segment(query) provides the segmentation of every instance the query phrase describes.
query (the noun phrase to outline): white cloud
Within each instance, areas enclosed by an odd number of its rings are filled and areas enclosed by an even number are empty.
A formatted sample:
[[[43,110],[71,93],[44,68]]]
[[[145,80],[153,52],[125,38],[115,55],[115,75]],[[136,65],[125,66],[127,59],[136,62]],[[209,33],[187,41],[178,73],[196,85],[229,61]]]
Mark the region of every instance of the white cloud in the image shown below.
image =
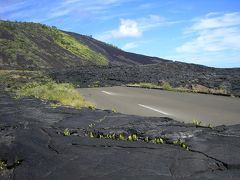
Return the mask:
[[[138,47],[139,44],[136,42],[131,42],[126,44],[120,49],[127,50],[133,49],[137,47]]]
[[[22,18],[20,14],[13,11],[21,12],[27,14],[24,20],[38,19],[38,21],[44,22],[55,19],[59,17],[66,16],[74,17],[79,19],[85,17],[90,17],[94,19],[100,19],[101,16],[111,16],[112,12],[112,9],[126,3],[132,2],[138,0],[96,0],[92,1],[78,0],[66,0],[52,1],[47,4],[49,5],[43,8],[42,4],[45,0],[43,2],[39,1],[27,0],[16,0],[2,1],[0,0],[0,17],[3,19],[17,19]],[[31,11],[32,8],[35,11]]]
[[[142,35],[142,31],[139,27],[138,23],[136,21],[128,19],[121,19],[120,26],[118,30],[114,30],[110,33],[113,35],[111,36],[115,38],[130,37],[140,37]]]
[[[138,21],[140,25],[140,27],[142,30],[143,31],[151,30],[151,29],[161,26],[168,24],[169,22],[166,21],[165,18],[162,17],[157,15],[149,15],[149,16],[144,18],[140,18]]]
[[[104,41],[108,40],[112,38],[124,38],[129,37],[138,38],[142,36],[145,31],[148,31],[157,27],[162,26],[171,25],[169,24],[178,23],[176,22],[171,22],[166,21],[163,17],[156,15],[150,15],[148,16],[143,18],[135,19],[120,19],[120,24],[118,28],[116,29],[110,30],[96,36],[96,38]]]
[[[240,13],[232,13],[220,15],[217,13],[210,13],[212,14],[207,14],[203,19],[194,20],[194,24],[188,29],[187,33],[191,34],[193,38],[189,40],[180,46],[175,49],[179,53],[188,53],[211,52],[219,52],[227,50],[240,50]]]
[[[216,28],[226,27],[240,25],[240,13],[237,12],[233,13],[228,13],[221,16],[215,16],[220,14],[216,13],[210,13],[206,15],[207,16],[203,18],[198,20],[195,20],[195,22],[191,28],[193,30],[202,30]]]

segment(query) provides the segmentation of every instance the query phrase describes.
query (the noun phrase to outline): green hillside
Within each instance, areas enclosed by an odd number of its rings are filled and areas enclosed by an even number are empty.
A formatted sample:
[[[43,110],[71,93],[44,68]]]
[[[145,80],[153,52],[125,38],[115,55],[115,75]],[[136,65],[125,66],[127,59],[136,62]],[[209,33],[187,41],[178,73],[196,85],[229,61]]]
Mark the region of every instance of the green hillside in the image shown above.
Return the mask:
[[[56,28],[36,23],[24,23],[18,22],[0,21],[0,67],[10,67],[33,68],[58,68],[74,66],[93,64],[100,65],[107,65],[109,61],[104,55],[100,53],[95,51],[89,47],[73,37],[61,31]]]

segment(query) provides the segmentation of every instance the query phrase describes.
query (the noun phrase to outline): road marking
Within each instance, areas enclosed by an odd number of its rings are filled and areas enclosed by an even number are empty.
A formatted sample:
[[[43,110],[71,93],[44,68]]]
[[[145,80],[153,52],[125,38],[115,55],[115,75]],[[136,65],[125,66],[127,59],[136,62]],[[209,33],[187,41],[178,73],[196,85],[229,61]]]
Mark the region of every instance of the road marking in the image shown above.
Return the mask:
[[[168,113],[161,111],[157,109],[153,108],[152,107],[140,104],[138,104],[139,106],[152,110],[160,113],[166,115],[170,115]]]
[[[100,91],[102,92],[109,95],[113,95],[115,94],[110,92],[104,91]]]

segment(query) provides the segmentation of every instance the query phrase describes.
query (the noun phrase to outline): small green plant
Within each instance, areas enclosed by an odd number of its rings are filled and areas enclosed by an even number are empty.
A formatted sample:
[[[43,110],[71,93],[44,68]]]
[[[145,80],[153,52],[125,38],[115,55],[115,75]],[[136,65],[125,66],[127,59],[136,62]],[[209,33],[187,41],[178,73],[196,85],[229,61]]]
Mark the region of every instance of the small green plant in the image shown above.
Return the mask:
[[[94,138],[93,132],[90,132],[89,135],[90,138]]]
[[[133,141],[132,135],[129,135],[128,137],[128,141]]]
[[[175,145],[179,144],[179,141],[178,140],[174,140],[172,143]]]
[[[5,161],[1,160],[0,161],[0,171],[5,170],[7,167],[7,165]]]
[[[100,139],[104,138],[104,136],[100,134],[99,137]]]
[[[109,134],[108,133],[105,137],[105,138],[110,139],[111,139],[111,135]]]
[[[125,138],[124,134],[120,134],[119,137],[120,140],[125,140]]]
[[[159,138],[160,144],[164,144],[164,139],[163,138]]]
[[[173,143],[171,144],[178,145],[183,148],[189,151],[189,149],[188,145],[180,140],[175,140],[171,142]]]
[[[65,131],[63,132],[64,136],[70,136],[71,134],[70,130],[67,128],[63,130]]]
[[[160,137],[155,137],[157,138],[153,138],[150,142],[156,144],[164,144],[165,143],[164,139]]]
[[[116,136],[114,132],[111,136],[111,139],[116,139]]]
[[[100,85],[100,81],[95,81],[92,83],[92,87],[99,87]]]
[[[149,142],[149,138],[147,136],[146,138],[145,136],[144,141],[148,143]]]
[[[104,135],[104,138],[109,139],[116,139],[116,137],[115,133],[111,134],[108,134]]]
[[[187,144],[182,142],[180,145],[181,147],[187,150],[189,150],[189,148]]]
[[[137,141],[138,139],[137,135],[135,134],[131,134],[133,135],[129,135],[128,138],[129,141]]]
[[[154,138],[150,140],[150,142],[156,144],[156,138]]]
[[[93,128],[95,125],[96,124],[92,123],[88,125],[89,128]]]
[[[50,106],[51,108],[55,109],[61,106],[61,104],[51,103]]]
[[[90,104],[89,103],[88,108],[92,110],[96,110],[96,106],[94,104]]]
[[[156,144],[164,144],[164,142],[163,138],[156,138]]]
[[[135,134],[132,135],[133,141],[137,141],[138,139],[137,135]]]
[[[201,126],[201,124],[202,122],[196,119],[193,119],[193,123],[196,127]]]
[[[213,125],[209,123],[208,126],[208,128],[213,129]]]
[[[225,85],[223,84],[222,84],[218,87],[219,93],[226,94],[227,94],[227,89]]]
[[[118,113],[117,112],[116,108],[112,108],[112,112],[114,113]]]

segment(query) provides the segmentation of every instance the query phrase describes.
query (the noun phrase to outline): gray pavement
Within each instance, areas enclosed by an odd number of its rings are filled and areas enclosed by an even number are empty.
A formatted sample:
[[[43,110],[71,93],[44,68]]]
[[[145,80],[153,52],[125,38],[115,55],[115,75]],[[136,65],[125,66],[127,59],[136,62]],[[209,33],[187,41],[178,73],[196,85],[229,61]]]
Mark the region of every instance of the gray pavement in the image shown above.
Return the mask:
[[[215,125],[227,125],[240,124],[240,99],[238,98],[218,96],[202,94],[188,93],[173,92],[151,89],[136,88],[126,87],[105,87],[103,88],[80,88],[79,91],[86,99],[95,103],[99,109],[115,109],[119,112],[126,114],[130,114],[144,116],[162,117],[167,116],[179,121],[183,121],[187,123],[191,123],[195,119],[199,120],[206,125],[210,124]]]

